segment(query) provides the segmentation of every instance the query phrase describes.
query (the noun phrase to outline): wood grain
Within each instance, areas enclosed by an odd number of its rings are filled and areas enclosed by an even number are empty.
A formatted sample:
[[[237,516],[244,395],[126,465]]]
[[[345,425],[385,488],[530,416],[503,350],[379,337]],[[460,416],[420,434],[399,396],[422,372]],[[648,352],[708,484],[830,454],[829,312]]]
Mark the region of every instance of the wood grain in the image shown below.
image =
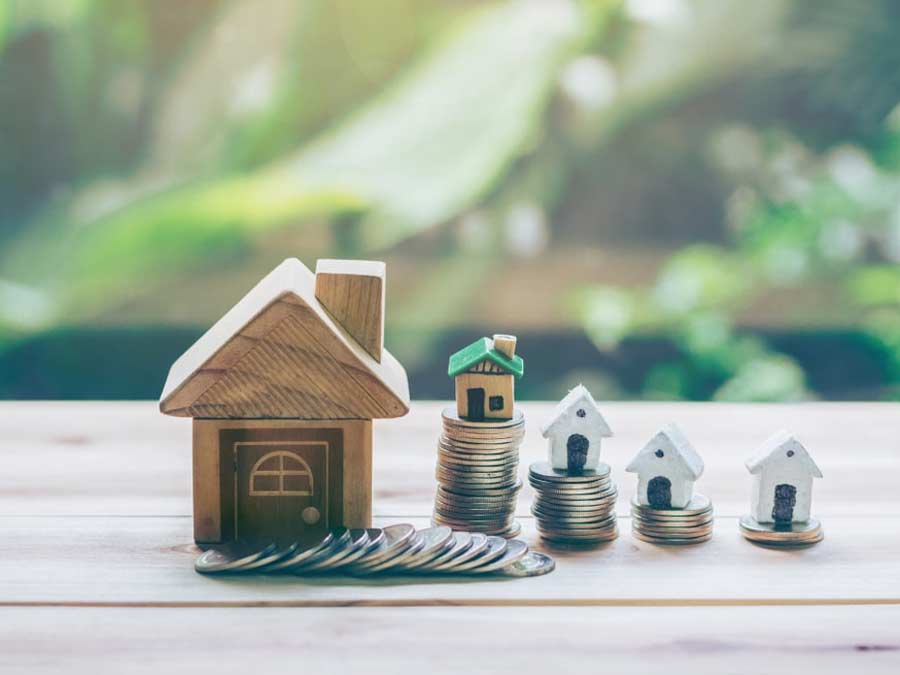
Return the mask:
[[[554,574],[530,579],[469,579],[242,578],[213,578],[197,576],[192,566],[195,555],[190,518],[92,517],[0,517],[0,530],[4,533],[0,575],[0,605],[39,604],[194,606],[435,606],[447,605],[566,606],[817,604],[900,604],[900,576],[898,572],[900,519],[896,517],[830,518],[824,521],[826,540],[805,551],[774,551],[754,546],[740,537],[736,518],[718,518],[713,541],[698,546],[678,548],[659,547],[632,540],[627,519],[620,519],[621,538],[596,550],[545,549],[535,534],[531,520],[525,519],[523,537],[535,550],[549,550],[559,564]],[[428,527],[428,518],[404,519],[419,527]],[[397,522],[397,518],[374,518],[376,526]]]
[[[316,299],[313,274],[298,261],[290,258],[268,275],[173,364],[160,401],[160,411],[173,416],[215,418],[375,419],[402,416],[407,412],[409,399],[405,370],[393,357],[384,352],[380,361],[375,361],[341,325],[336,323]]]
[[[316,267],[316,297],[337,322],[359,343],[361,347],[377,361],[381,361],[382,354],[385,314],[385,264],[380,262],[348,260],[319,260]]]
[[[206,672],[213,666],[217,675],[241,675],[258,670],[261,663],[272,672],[363,673],[391,675],[420,672],[426,663],[428,673],[476,673],[511,674],[583,672],[586,664],[615,675],[671,675],[677,673],[752,675],[782,673],[894,675],[900,668],[900,607],[868,607],[862,615],[858,607],[827,607],[696,607],[534,608],[511,615],[507,608],[248,608],[233,609],[37,608],[0,609],[0,670],[6,674],[43,672],[139,674]]]

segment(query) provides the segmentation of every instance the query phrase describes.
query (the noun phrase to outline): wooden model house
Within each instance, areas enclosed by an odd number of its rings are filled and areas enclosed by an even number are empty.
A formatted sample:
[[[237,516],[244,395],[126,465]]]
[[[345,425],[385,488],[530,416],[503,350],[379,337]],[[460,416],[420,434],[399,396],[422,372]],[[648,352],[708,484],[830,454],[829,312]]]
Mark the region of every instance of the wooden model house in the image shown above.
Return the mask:
[[[612,436],[612,431],[597,408],[596,403],[590,393],[583,385],[579,384],[558,404],[552,416],[541,430],[543,436],[549,440],[550,465],[555,469],[575,472],[596,469],[598,465],[602,438]]]
[[[822,477],[821,471],[802,444],[786,431],[779,431],[762,444],[754,456],[747,460],[746,466],[754,477],[752,492],[752,515],[759,523],[780,523],[803,522],[809,521],[813,479]]]
[[[193,474],[194,532],[197,543],[220,543],[238,539],[301,540],[318,536],[329,527],[370,527],[372,482],[371,465],[372,419],[400,417],[408,412],[408,385],[404,369],[382,346],[384,315],[384,263],[359,261],[319,261],[315,276],[297,259],[287,259],[270,273],[173,364],[161,396],[160,409],[164,414],[193,418]]]
[[[482,338],[451,356],[449,361],[448,374],[455,379],[457,411],[460,418],[476,421],[509,419],[513,417],[514,405],[514,379],[522,376],[524,371],[523,359],[515,354],[516,336],[496,335],[492,338]]]
[[[701,476],[704,468],[702,459],[685,436],[673,425],[668,425],[654,436],[640,451],[626,468],[628,472],[637,473],[639,478],[637,496],[638,503],[655,509],[685,508],[692,499],[694,482]]]

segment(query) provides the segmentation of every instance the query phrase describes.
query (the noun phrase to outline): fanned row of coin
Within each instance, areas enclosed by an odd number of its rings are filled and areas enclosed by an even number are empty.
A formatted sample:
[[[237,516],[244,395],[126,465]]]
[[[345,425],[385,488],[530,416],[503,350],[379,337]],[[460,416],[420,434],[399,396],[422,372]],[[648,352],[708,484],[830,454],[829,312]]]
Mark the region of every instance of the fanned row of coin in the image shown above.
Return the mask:
[[[516,537],[522,528],[515,518],[517,497],[522,485],[518,475],[519,447],[524,435],[524,416],[518,409],[511,420],[473,422],[461,419],[453,407],[443,410],[443,432],[439,439],[436,472],[437,483],[433,519],[434,525],[446,525],[455,530],[462,530],[506,537]]]
[[[548,462],[536,462],[529,467],[529,482],[536,492],[531,511],[535,518],[536,526],[542,538],[554,543],[590,544],[614,540],[618,535],[615,507],[618,492],[610,477],[610,466],[601,462],[595,470],[570,472],[553,469]]]
[[[417,530],[410,524],[398,524],[383,528],[355,529],[339,528],[328,533],[320,543],[310,547],[302,547],[295,543],[288,546],[235,544],[207,550],[195,560],[195,571],[206,574],[231,573],[276,573],[302,575],[334,573],[362,576],[384,573],[393,574],[461,574],[466,575],[493,574],[516,577],[535,576],[551,572],[556,567],[553,559],[541,553],[530,551],[523,541],[478,533],[455,531],[446,526],[438,526]]]
[[[702,543],[712,539],[714,520],[712,502],[702,494],[696,493],[686,507],[661,509],[639,504],[636,500],[632,499],[632,531],[635,538],[649,543],[669,545],[686,545]]]

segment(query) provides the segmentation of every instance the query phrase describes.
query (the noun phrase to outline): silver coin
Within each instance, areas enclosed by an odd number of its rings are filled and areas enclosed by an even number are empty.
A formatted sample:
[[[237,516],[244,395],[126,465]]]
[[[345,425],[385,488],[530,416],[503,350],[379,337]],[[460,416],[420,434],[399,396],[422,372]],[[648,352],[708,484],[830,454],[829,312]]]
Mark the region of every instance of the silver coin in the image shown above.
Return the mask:
[[[285,559],[292,555],[298,550],[300,545],[297,541],[287,546],[279,547],[268,555],[260,558],[255,561],[240,568],[240,572],[245,573],[254,570],[258,570],[264,572],[268,571],[266,567]]]
[[[321,561],[330,559],[332,556],[345,550],[351,540],[351,534],[349,528],[336,528],[332,530],[333,538],[331,542],[328,546],[324,547],[315,554],[299,562],[295,562],[288,567],[280,568],[280,571],[288,572],[294,574],[299,574],[304,572],[308,565],[315,564]]]
[[[412,538],[408,541],[406,547],[398,553],[383,560],[375,564],[370,564],[363,560],[361,564],[355,565],[349,568],[352,574],[361,575],[375,574],[403,567],[408,562],[412,560],[424,546],[425,542],[422,536],[417,531]]]
[[[195,571],[206,574],[238,571],[242,567],[250,564],[276,551],[276,544],[269,544],[265,546],[236,542],[207,550],[195,560]]]
[[[410,544],[416,533],[415,528],[409,524],[396,524],[384,528],[384,539],[381,545],[371,553],[358,561],[354,566],[373,566],[390,559],[408,549]]]
[[[445,424],[448,423],[461,426],[477,428],[496,428],[505,426],[524,425],[524,416],[520,409],[514,409],[512,418],[505,420],[496,420],[472,421],[459,417],[456,409],[452,407],[447,407],[442,410],[442,418]]]
[[[517,561],[495,572],[504,576],[519,577],[529,577],[538,576],[550,573],[554,570],[556,565],[554,560],[550,556],[539,552],[529,551],[526,555]]]
[[[427,571],[432,568],[447,562],[461,555],[471,547],[473,543],[473,537],[472,533],[463,531],[454,531],[451,540],[447,547],[437,555],[431,559],[417,566],[415,571],[422,572]]]
[[[601,462],[595,470],[586,470],[576,473],[553,469],[548,461],[532,463],[529,468],[529,477],[541,482],[569,484],[574,483],[592,483],[609,478],[611,470],[609,465]]]
[[[441,525],[419,530],[417,534],[422,538],[424,543],[422,547],[413,558],[408,560],[401,565],[404,570],[413,570],[429,562],[443,553],[444,553],[448,546],[452,548],[454,537],[453,531],[450,527]]]
[[[642,512],[646,511],[651,515],[655,514],[660,517],[667,515],[683,515],[687,516],[694,515],[698,515],[711,509],[712,505],[709,499],[701,494],[695,493],[686,507],[675,509],[655,509],[647,505],[642,505],[637,502],[636,498],[632,498],[632,507]]]
[[[487,544],[482,550],[480,554],[456,565],[452,568],[453,572],[460,572],[467,571],[475,567],[494,561],[503,555],[507,549],[509,542],[502,537],[491,535],[487,537]]]
[[[656,537],[644,534],[637,530],[632,529],[632,536],[644,542],[661,545],[689,545],[703,543],[710,540],[713,537],[711,532],[702,536],[694,537]]]
[[[512,539],[508,541],[507,548],[502,555],[492,561],[486,562],[479,566],[467,570],[467,574],[478,574],[494,572],[513,564],[523,558],[528,553],[528,548],[526,544],[520,540]]]
[[[425,567],[422,571],[438,573],[448,572],[454,570],[457,566],[462,565],[480,556],[485,553],[489,545],[489,536],[479,533],[454,533],[457,534],[466,534],[471,538],[471,543],[469,547],[457,554],[443,561],[434,561]]]
[[[299,572],[305,574],[315,572],[335,569],[349,557],[353,556],[359,551],[367,546],[370,540],[367,529],[350,529],[348,542],[343,547],[330,547],[325,555],[311,559],[300,568],[295,569],[295,573]]]
[[[290,556],[267,566],[265,572],[279,572],[286,571],[295,565],[299,565],[303,563],[327,548],[333,543],[334,539],[332,532],[328,532],[319,543],[313,545],[305,549],[298,549]]]

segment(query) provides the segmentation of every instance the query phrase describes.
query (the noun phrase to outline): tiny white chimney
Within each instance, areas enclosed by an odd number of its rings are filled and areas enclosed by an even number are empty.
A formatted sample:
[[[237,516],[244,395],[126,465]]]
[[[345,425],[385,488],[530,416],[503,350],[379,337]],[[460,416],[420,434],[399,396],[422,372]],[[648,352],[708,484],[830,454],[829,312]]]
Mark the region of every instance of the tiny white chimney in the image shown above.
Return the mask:
[[[516,336],[511,335],[495,334],[493,337],[493,344],[495,350],[503,354],[510,359],[514,357],[516,348],[517,340]]]

